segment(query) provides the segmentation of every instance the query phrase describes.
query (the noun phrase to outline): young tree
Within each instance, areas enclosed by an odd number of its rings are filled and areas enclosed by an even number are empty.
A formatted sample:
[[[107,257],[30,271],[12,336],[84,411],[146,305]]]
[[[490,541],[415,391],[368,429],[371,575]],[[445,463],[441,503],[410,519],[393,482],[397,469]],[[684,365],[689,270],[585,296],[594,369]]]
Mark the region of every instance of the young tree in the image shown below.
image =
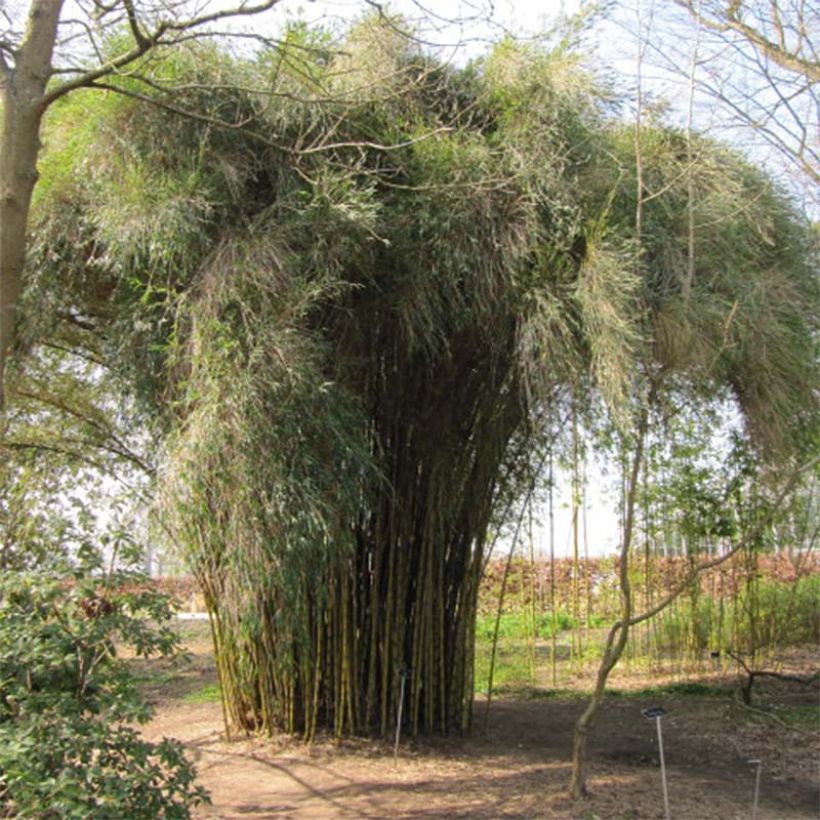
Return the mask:
[[[630,578],[634,541],[639,514],[637,503],[640,486],[640,472],[644,464],[647,437],[650,432],[652,417],[667,412],[661,405],[687,401],[683,396],[667,396],[663,399],[657,394],[664,388],[663,379],[657,379],[649,385],[649,394],[641,398],[636,410],[632,429],[622,435],[621,445],[628,452],[629,472],[625,485],[624,513],[625,517],[618,557],[619,616],[607,634],[591,698],[575,725],[569,793],[576,800],[587,793],[587,748],[590,734],[605,699],[607,682],[626,649],[633,628],[661,614],[688,590],[698,583],[701,575],[731,559],[746,549],[757,549],[761,541],[790,510],[793,490],[799,487],[804,476],[816,467],[818,459],[805,456],[806,460],[786,468],[785,475],[767,476],[767,482],[775,486],[765,486],[762,462],[751,475],[744,474],[749,465],[731,465],[723,476],[714,468],[712,479],[722,483],[714,492],[703,486],[689,488],[698,492],[680,500],[677,511],[688,518],[690,526],[702,537],[723,542],[719,552],[711,555],[689,550],[690,566],[673,584],[670,590],[657,601],[636,612],[635,595]],[[742,482],[755,484],[757,498],[739,499]],[[736,521],[742,517],[752,522],[742,532]],[[740,447],[748,447],[748,442],[743,441]]]
[[[811,394],[817,376],[816,365],[792,398],[795,402],[788,411],[769,387],[751,384],[761,375],[749,370],[732,378],[726,370],[736,344],[749,345],[751,333],[763,333],[769,349],[755,351],[758,366],[772,370],[787,368],[809,351],[793,332],[788,308],[762,316],[756,303],[734,288],[749,266],[773,265],[760,281],[765,290],[779,288],[776,270],[792,270],[803,282],[801,299],[806,307],[817,302],[817,289],[806,277],[812,254],[810,244],[804,244],[801,261],[791,255],[787,238],[775,255],[765,262],[766,224],[777,208],[771,187],[759,191],[746,187],[750,181],[741,159],[724,153],[724,173],[716,173],[719,151],[694,129],[695,91],[702,63],[701,24],[708,3],[688,3],[699,26],[687,61],[688,103],[683,134],[666,141],[647,117],[644,71],[647,53],[662,51],[661,44],[668,35],[655,16],[661,12],[654,2],[647,8],[637,0],[637,87],[636,112],[629,153],[622,162],[631,169],[624,182],[631,187],[632,217],[620,227],[635,239],[636,266],[645,285],[640,298],[646,312],[642,338],[650,343],[637,346],[628,415],[616,420],[630,463],[624,489],[624,521],[619,556],[620,617],[608,634],[593,693],[575,728],[570,794],[576,799],[586,792],[587,738],[605,696],[606,681],[625,650],[631,628],[657,614],[676,599],[699,574],[735,554],[774,522],[784,499],[817,446],[810,431],[816,423],[816,402]],[[727,380],[746,419],[749,436],[773,460],[792,470],[768,517],[753,532],[736,539],[720,557],[695,564],[683,583],[643,613],[635,614],[629,571],[640,477],[651,418],[669,394],[682,389],[702,401]],[[728,240],[728,223],[746,223],[746,249]],[[711,293],[701,280],[706,271],[720,269],[724,284]],[[782,389],[791,391],[804,377],[793,371],[796,381],[782,384]],[[727,285],[739,298],[728,303],[716,293],[728,294]],[[800,408],[815,420],[803,425]]]
[[[816,287],[806,277],[813,251],[807,241],[798,257],[793,257],[786,237],[773,257],[765,253],[765,225],[778,208],[786,206],[769,184],[759,191],[749,186],[751,169],[744,161],[698,135],[693,128],[691,101],[684,134],[662,136],[655,125],[647,123],[642,75],[647,42],[646,21],[639,15],[638,97],[628,156],[622,156],[623,166],[632,169],[623,179],[630,193],[629,221],[621,224],[621,231],[634,237],[637,268],[643,285],[640,300],[644,307],[643,344],[637,346],[627,416],[614,421],[624,438],[629,466],[624,492],[624,523],[619,555],[620,617],[608,635],[592,698],[576,724],[570,792],[576,799],[586,791],[586,750],[588,734],[603,701],[606,682],[626,648],[630,628],[663,610],[703,571],[736,553],[752,536],[747,536],[728,547],[724,556],[695,566],[687,581],[646,612],[635,615],[629,572],[640,474],[651,416],[668,392],[684,390],[702,401],[723,383],[731,386],[751,439],[775,461],[792,465],[792,474],[785,486],[791,488],[804,460],[815,450],[811,430],[816,421],[816,403],[812,396],[817,367],[780,385],[792,395],[776,394],[762,384],[777,369],[788,369],[809,350],[794,334],[786,303],[765,317],[737,279],[753,265],[765,291],[779,288],[775,281],[789,269],[800,281],[804,307],[817,303]],[[743,375],[729,376],[735,344],[750,345],[752,332],[763,333],[770,347],[755,352],[759,367],[769,369],[769,375],[744,369]],[[746,224],[745,247],[728,241],[728,223]],[[713,291],[700,280],[707,270],[719,270],[723,284]],[[694,81],[698,47],[691,63],[690,83]],[[779,505],[761,527],[772,524]],[[724,302],[730,289],[739,298]],[[725,168],[716,174],[721,155]],[[773,266],[764,273],[760,264]]]

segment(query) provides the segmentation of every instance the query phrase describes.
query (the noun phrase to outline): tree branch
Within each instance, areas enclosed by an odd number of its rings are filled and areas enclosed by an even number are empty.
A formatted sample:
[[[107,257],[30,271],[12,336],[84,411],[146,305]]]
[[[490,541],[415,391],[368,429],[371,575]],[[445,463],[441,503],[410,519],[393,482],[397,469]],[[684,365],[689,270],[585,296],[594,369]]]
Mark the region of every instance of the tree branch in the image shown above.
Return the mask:
[[[794,682],[806,686],[810,686],[820,679],[820,671],[816,672],[812,675],[808,677],[767,670],[753,669],[737,654],[727,649],[726,654],[738,663],[750,677],[770,677],[775,679],[790,682]]]
[[[450,126],[443,126],[429,131],[417,137],[397,143],[385,144],[365,140],[344,141],[329,143],[317,143],[306,148],[302,148],[276,143],[258,132],[246,126],[257,118],[250,116],[235,122],[224,120],[181,108],[148,95],[108,83],[95,81],[87,87],[111,91],[155,106],[174,114],[217,127],[243,132],[247,136],[269,147],[294,155],[306,155],[346,148],[356,148],[369,149],[387,152],[399,150],[453,130]]]
[[[256,15],[269,10],[279,4],[282,0],[268,0],[250,5],[244,0],[238,6],[213,12],[209,14],[205,14],[180,22],[169,21],[159,24],[167,31],[187,31],[204,26],[217,21],[231,18]]]
[[[699,19],[700,23],[714,32],[721,34],[732,32],[738,34],[775,63],[786,70],[803,74],[813,82],[820,82],[820,65],[815,60],[804,58],[794,50],[786,47],[785,36],[782,25],[778,32],[781,37],[780,43],[773,42],[763,32],[744,22],[740,16],[742,2],[731,2],[720,17],[708,18],[702,14]],[[679,5],[685,8],[693,15],[697,15],[697,4],[695,0],[675,0]]]
[[[662,599],[654,606],[640,614],[631,617],[627,622],[630,627],[638,624],[651,618],[667,607],[695,581],[700,574],[723,563],[761,535],[779,513],[779,508],[783,501],[794,488],[802,474],[820,462],[820,457],[816,457],[795,470],[773,503],[771,512],[747,535],[736,543],[732,548],[722,555],[704,562],[693,568],[687,576]],[[613,630],[622,628],[622,622],[620,621],[612,626]]]
[[[116,73],[135,62],[155,48],[174,43],[177,35],[201,29],[211,23],[230,18],[250,16],[267,11],[279,4],[280,0],[270,0],[250,5],[243,2],[236,6],[202,15],[183,21],[165,20],[160,22],[150,34],[143,32],[140,26],[131,0],[123,0],[134,43],[132,47],[118,56],[98,66],[56,86],[43,97],[43,106],[47,107],[56,100],[74,90],[85,87],[93,87],[97,81]],[[209,32],[202,32],[199,36],[209,36]]]
[[[0,442],[0,450],[6,449],[11,450],[32,450],[52,453],[74,459],[80,463],[85,464],[102,473],[116,477],[114,472],[105,464],[96,460],[90,456],[79,451],[39,442],[11,440],[5,439]]]
[[[144,34],[139,24],[132,0],[123,0],[130,29],[135,41],[138,46],[146,49],[150,47],[149,41]]]

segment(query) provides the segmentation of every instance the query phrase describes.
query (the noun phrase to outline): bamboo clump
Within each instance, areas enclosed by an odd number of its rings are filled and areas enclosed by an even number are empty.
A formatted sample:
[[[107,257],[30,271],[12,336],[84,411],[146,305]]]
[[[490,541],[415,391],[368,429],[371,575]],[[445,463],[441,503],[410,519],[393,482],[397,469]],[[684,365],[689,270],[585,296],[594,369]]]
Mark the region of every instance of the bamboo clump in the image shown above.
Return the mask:
[[[639,351],[677,377],[676,390],[689,397],[728,384],[761,440],[783,441],[815,387],[805,361],[813,356],[806,242],[788,204],[754,170],[718,145],[690,135],[704,169],[687,177],[703,204],[700,266],[683,304],[674,251],[687,226],[686,194],[677,187],[685,144],[674,129],[644,125],[641,172],[660,194],[646,204],[643,230],[634,234],[634,145],[608,110],[608,97],[566,42],[549,52],[505,42],[464,71],[442,64],[381,19],[369,19],[350,30],[337,50],[327,48],[325,32],[290,31],[276,52],[249,63],[210,50],[178,50],[163,69],[183,88],[173,102],[199,114],[179,121],[166,107],[140,108],[131,100],[74,97],[52,122],[31,257],[31,291],[62,316],[91,315],[93,328],[83,339],[142,408],[158,449],[157,504],[166,528],[198,578],[210,613],[227,726],[238,731],[390,735],[403,673],[408,674],[402,713],[411,734],[468,731],[472,722],[477,597],[493,534],[508,526],[547,451],[552,472],[554,438],[572,448],[572,428],[558,412],[575,405],[606,406],[622,422],[633,399],[632,367]],[[575,618],[575,655],[581,656],[582,585],[590,599],[588,567],[581,571],[579,516],[583,495],[574,487],[574,585],[568,599]],[[772,368],[762,358],[759,336],[794,353]],[[554,582],[549,593],[555,635],[558,602]],[[574,475],[581,484],[577,431]],[[744,242],[726,247],[729,229]]]

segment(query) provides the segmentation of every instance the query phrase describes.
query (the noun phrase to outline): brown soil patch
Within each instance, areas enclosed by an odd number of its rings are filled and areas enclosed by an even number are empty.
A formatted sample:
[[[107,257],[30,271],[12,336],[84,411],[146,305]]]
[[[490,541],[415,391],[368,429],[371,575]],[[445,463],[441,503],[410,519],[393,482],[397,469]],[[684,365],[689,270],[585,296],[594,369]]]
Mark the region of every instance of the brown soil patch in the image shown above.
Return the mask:
[[[535,817],[586,820],[663,818],[655,726],[640,715],[641,708],[661,704],[669,711],[663,725],[672,817],[678,820],[739,820],[751,817],[754,772],[747,761],[756,757],[764,761],[759,820],[807,820],[820,816],[818,784],[819,732],[809,724],[795,730],[744,711],[728,696],[621,695],[608,701],[590,743],[590,798],[574,803],[565,798],[572,727],[584,704],[581,698],[502,700],[492,704],[487,731],[483,731],[484,701],[476,702],[476,729],[470,737],[402,742],[398,761],[393,760],[392,744],[362,740],[337,742],[326,740],[307,745],[287,738],[224,740],[219,703],[187,703],[184,693],[214,678],[207,654],[196,655],[188,678],[174,684],[150,686],[149,693],[157,706],[156,719],[145,729],[148,737],[174,736],[184,741],[198,766],[199,780],[211,793],[214,805],[199,810],[198,816],[213,818],[347,817],[396,818],[429,817]],[[802,709],[817,703],[817,691],[772,681],[759,685],[759,703],[777,703],[781,708]]]

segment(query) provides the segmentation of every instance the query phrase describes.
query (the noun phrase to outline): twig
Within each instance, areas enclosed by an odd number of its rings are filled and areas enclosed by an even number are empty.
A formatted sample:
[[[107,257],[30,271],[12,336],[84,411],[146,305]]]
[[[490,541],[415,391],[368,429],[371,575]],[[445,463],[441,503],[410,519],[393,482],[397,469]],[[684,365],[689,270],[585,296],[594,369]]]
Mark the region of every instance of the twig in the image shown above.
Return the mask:
[[[786,729],[808,737],[814,737],[816,733],[799,728],[784,721],[776,715],[761,709],[755,707],[736,698],[735,701],[737,705],[753,714],[761,716],[774,722]]]

